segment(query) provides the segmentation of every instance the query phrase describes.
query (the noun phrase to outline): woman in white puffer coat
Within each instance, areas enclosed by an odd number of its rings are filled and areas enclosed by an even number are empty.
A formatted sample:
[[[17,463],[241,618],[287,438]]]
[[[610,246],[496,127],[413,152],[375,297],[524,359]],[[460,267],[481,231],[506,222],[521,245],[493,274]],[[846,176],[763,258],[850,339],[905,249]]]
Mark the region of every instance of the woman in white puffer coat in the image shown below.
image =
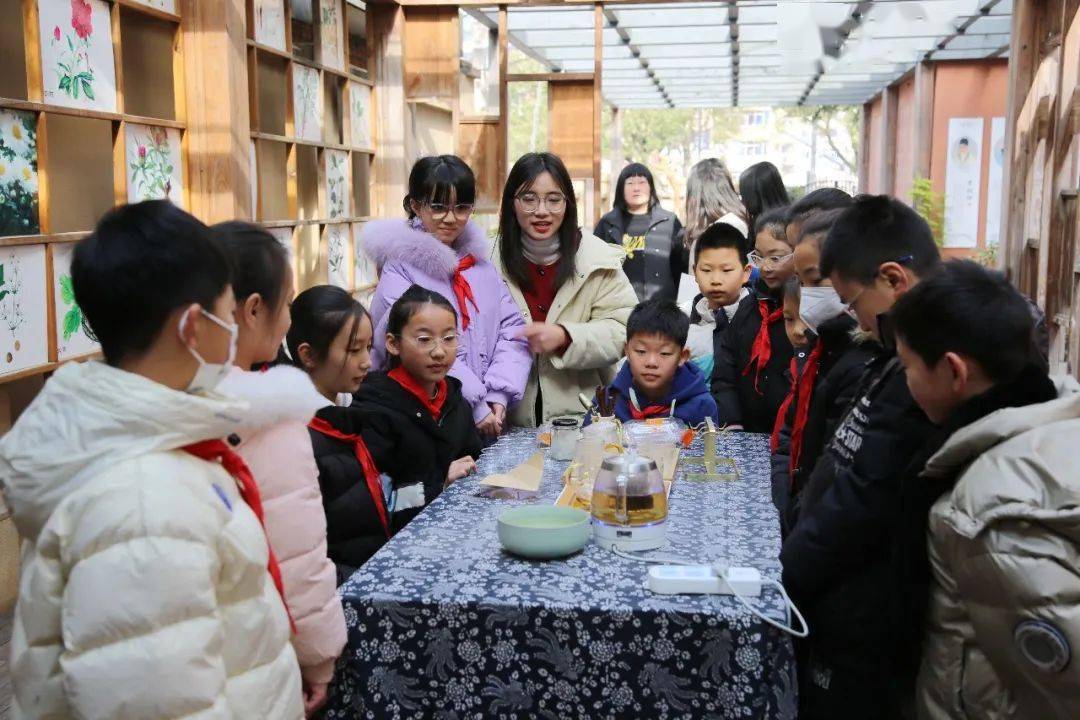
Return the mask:
[[[10,666],[14,718],[237,718],[299,720],[303,715],[300,671],[290,640],[290,619],[272,575],[277,568],[257,513],[262,504],[236,455],[221,440],[247,421],[250,404],[212,391],[228,368],[234,351],[235,327],[226,321],[234,307],[226,259],[202,223],[163,200],[120,207],[107,214],[93,234],[76,248],[72,271],[76,299],[99,338],[107,361],[61,366],[0,443],[0,480],[24,545],[20,590],[14,616]]]

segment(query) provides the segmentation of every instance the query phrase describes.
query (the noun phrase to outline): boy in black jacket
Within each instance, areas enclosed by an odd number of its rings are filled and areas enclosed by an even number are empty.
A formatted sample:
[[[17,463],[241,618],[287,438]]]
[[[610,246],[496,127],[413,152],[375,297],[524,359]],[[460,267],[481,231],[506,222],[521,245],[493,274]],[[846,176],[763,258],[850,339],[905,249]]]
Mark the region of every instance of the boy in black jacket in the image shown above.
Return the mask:
[[[895,356],[887,314],[899,297],[940,266],[940,255],[927,224],[909,206],[887,196],[861,197],[837,219],[822,248],[820,272],[830,277],[842,303],[855,312],[861,328],[881,341],[886,350],[871,363],[855,402],[848,410],[808,479],[798,520],[782,547],[783,580],[794,601],[803,611],[812,630],[800,652],[800,718],[895,718],[915,678],[901,675],[896,661],[902,645],[896,636],[897,619],[891,610],[896,572],[891,563],[890,541],[900,524],[901,486],[920,469],[909,465],[934,428],[910,395],[903,369]]]
[[[755,249],[749,260],[762,271],[751,295],[744,298],[728,324],[716,353],[711,383],[711,391],[717,403],[720,423],[734,429],[763,433],[772,432],[777,413],[791,386],[786,376],[793,353],[783,322],[782,295],[784,282],[793,275],[792,248],[785,235],[785,209],[779,207],[760,216],[755,223]]]

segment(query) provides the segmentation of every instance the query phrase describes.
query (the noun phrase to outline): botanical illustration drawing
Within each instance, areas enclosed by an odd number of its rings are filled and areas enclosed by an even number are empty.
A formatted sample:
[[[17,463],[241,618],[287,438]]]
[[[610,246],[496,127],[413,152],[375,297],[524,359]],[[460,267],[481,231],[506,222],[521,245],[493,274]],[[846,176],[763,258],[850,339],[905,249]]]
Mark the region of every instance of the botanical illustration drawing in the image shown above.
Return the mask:
[[[342,50],[342,30],[340,22],[339,5],[339,0],[319,0],[320,9],[322,64],[339,69],[343,69],[344,61]]]
[[[294,65],[294,109],[296,132],[297,137],[307,140],[317,141],[321,139],[322,125],[319,79],[318,71],[302,65]]]
[[[38,175],[36,137],[36,122],[34,114],[0,109],[0,236],[34,234],[39,233],[38,194]]]
[[[347,216],[349,207],[349,190],[347,180],[347,172],[348,156],[346,152],[326,150],[326,187],[328,216],[332,219]]]
[[[179,133],[174,130],[152,126],[127,125],[128,189],[129,200],[133,202],[149,199],[170,199],[179,204],[182,197],[179,148]]]
[[[41,0],[39,7],[45,102],[77,107],[115,111],[115,80],[109,6],[101,0]]]

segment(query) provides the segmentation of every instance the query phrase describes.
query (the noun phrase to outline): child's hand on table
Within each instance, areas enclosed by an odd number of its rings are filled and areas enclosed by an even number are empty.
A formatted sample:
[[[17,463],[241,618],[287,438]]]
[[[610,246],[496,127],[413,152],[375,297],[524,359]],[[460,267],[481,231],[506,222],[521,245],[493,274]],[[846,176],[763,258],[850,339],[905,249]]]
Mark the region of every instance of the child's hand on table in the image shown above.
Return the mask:
[[[466,456],[452,462],[449,468],[446,481],[443,487],[447,487],[457,480],[463,478],[476,471],[476,464],[472,457]]]

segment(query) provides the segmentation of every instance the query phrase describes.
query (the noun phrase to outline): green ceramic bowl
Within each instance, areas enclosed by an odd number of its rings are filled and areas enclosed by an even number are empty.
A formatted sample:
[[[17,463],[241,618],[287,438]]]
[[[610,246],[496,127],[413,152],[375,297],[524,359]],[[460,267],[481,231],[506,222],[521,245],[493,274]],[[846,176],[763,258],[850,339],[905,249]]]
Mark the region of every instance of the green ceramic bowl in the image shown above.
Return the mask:
[[[529,559],[549,559],[565,557],[579,551],[589,542],[591,535],[590,515],[583,510],[560,506],[538,505],[527,505],[506,510],[498,518],[498,534],[501,545],[509,552]]]

